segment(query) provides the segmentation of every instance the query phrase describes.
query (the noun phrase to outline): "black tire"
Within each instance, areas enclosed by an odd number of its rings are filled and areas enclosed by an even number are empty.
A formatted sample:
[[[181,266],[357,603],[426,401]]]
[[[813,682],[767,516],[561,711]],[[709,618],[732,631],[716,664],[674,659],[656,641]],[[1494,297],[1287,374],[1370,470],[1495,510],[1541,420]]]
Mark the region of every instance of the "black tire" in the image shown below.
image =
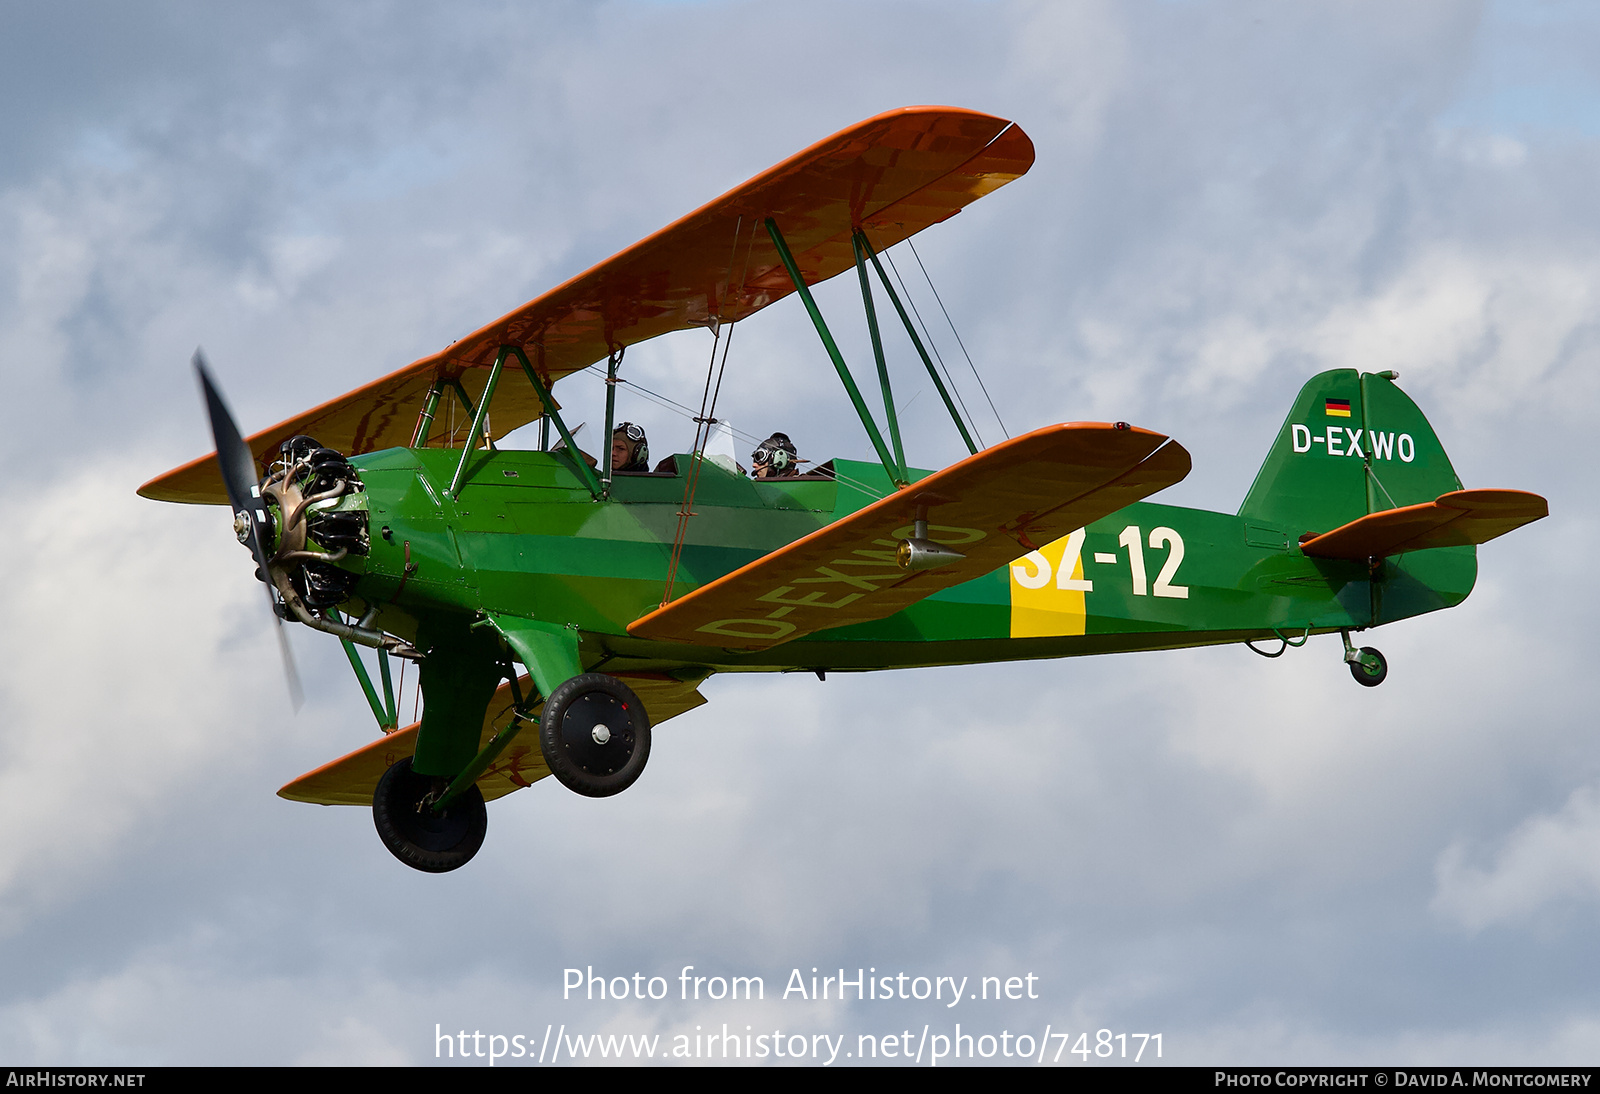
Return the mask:
[[[612,796],[630,787],[643,771],[650,751],[650,724],[643,704],[625,684],[610,675],[591,673],[577,676],[560,685],[546,701],[540,724],[540,743],[547,765],[561,783],[577,793],[592,797]]]
[[[1359,652],[1364,660],[1349,662],[1350,671],[1356,682],[1366,687],[1376,687],[1387,678],[1387,661],[1376,648],[1362,647]],[[1363,661],[1367,659],[1375,660],[1376,668],[1369,668]]]
[[[373,812],[376,829],[385,846],[405,865],[424,872],[439,873],[455,870],[470,861],[482,845],[487,829],[487,811],[480,790],[474,785],[458,796],[442,814],[433,814],[422,802],[446,787],[448,780],[413,773],[411,756],[394,763],[381,777],[374,794]]]

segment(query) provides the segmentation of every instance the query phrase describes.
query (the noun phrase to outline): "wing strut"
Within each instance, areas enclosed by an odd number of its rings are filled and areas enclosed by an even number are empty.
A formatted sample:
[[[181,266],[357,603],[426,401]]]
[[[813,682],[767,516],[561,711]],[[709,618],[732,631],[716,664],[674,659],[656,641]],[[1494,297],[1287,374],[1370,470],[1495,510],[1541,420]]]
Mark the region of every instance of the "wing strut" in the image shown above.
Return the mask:
[[[867,265],[870,260],[970,453],[979,452],[901,301],[890,282],[865,232],[858,228],[852,230],[851,241],[877,371],[881,387],[892,453],[886,444],[812,296],[775,221],[768,217],[764,223],[782,262],[804,304],[891,481],[902,488],[910,481]]]
[[[611,453],[615,426],[615,399],[618,370],[626,347],[615,345],[609,350],[607,368],[606,389],[605,430],[602,441],[604,468],[601,478],[606,495],[609,496],[613,475],[613,461]]]
[[[969,432],[937,371],[929,354],[898,295],[895,291],[865,233],[858,230],[855,234],[859,256],[862,250],[870,261],[924,364],[965,444],[971,454],[976,455],[978,448]],[[863,292],[867,292],[863,277]]]
[[[863,235],[859,229],[852,232],[852,245],[874,357],[879,376],[887,421],[899,475],[890,476],[898,482],[909,483],[909,475],[898,422],[874,303],[863,257]]]
[[[409,447],[420,448],[426,443],[444,386],[444,380],[436,380],[430,387],[411,440]]]
[[[776,222],[770,217],[765,220],[764,225],[791,280],[795,286],[849,396],[890,479],[899,487],[907,485],[904,473],[891,455],[835,342]]]
[[[602,496],[603,489],[593,470],[581,456],[572,436],[561,417],[547,385],[543,383],[522,348],[513,345],[506,348],[514,353],[544,406],[548,417],[554,420],[565,447],[568,459],[572,463],[594,497],[598,499]],[[609,461],[609,447],[605,454]],[[609,446],[610,437],[604,441]]]
[[[416,448],[423,447],[428,439],[440,399],[445,388],[450,387],[455,393],[469,418],[476,418],[476,411],[473,403],[459,379],[448,379],[440,378],[430,387],[409,447]],[[492,437],[486,440],[490,450],[494,448]],[[457,430],[453,426],[448,437],[453,438]]]
[[[473,417],[472,423],[448,492],[452,499],[457,497],[464,480],[467,468],[478,439],[484,428],[488,411],[510,347],[503,346],[496,357],[483,393]]]
[[[384,696],[380,699],[355,644],[348,639],[341,637],[340,641],[381,730],[386,734],[394,732],[398,727],[398,712],[387,649],[381,648],[377,650]]]

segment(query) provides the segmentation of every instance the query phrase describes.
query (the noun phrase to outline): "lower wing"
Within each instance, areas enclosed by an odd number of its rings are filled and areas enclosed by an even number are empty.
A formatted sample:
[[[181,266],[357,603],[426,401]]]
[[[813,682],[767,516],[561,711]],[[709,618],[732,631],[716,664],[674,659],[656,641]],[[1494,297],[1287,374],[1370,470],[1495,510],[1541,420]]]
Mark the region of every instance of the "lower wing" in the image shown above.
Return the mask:
[[[1191,468],[1188,452],[1163,435],[1117,423],[1072,423],[1050,426],[991,447],[697,589],[629,625],[629,633],[641,638],[741,649],[765,649],[815,631],[887,617],[936,592],[981,576],[1182,479]],[[922,545],[917,545],[919,522],[927,522]]]

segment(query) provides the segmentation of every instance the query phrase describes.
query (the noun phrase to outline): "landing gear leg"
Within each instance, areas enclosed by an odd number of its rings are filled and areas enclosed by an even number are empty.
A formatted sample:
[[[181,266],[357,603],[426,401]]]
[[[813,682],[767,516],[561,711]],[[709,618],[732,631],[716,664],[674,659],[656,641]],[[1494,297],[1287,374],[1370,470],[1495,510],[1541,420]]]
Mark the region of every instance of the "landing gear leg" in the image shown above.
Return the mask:
[[[1366,647],[1357,648],[1353,646],[1348,631],[1342,631],[1341,636],[1345,646],[1344,660],[1349,666],[1353,678],[1360,684],[1366,687],[1376,687],[1387,678],[1387,663],[1381,652],[1374,648]]]

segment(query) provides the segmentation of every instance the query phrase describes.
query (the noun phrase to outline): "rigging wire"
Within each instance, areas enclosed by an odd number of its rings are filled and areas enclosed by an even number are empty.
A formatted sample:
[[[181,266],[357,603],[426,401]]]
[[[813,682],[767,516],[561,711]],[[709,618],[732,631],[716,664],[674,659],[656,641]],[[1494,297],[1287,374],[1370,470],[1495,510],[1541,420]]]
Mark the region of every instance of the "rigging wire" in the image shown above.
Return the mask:
[[[936,342],[932,337],[908,289],[893,260],[892,251],[886,250],[883,255],[889,262],[890,268],[900,285],[902,295],[910,306],[913,314],[922,330],[927,346],[933,351],[950,389],[954,393],[963,413],[977,436],[980,446],[987,447],[973,415],[967,407],[960,390],[943,359]]]
[[[713,338],[705,386],[702,396],[701,413],[695,417],[696,431],[689,467],[686,471],[685,493],[680,509],[661,602],[662,609],[669,604],[687,533],[687,522],[693,515],[692,504],[704,459],[704,449],[710,438],[716,401],[731,344],[732,332],[731,324],[726,342],[721,339],[721,301],[719,301],[716,324],[712,328]],[[727,272],[731,281],[743,219],[742,213],[736,222]],[[755,235],[753,226],[739,285],[743,286]],[[723,350],[721,368],[716,368],[718,343]],[[716,371],[716,385],[712,389],[712,373]]]
[[[980,385],[993,413],[1003,432],[1009,440],[1010,435],[1004,424],[982,379],[956,328],[920,258],[914,247],[914,243],[908,237],[906,241],[918,263],[958,343]]]
[[[714,339],[708,364],[707,389],[711,388],[712,372],[716,371],[716,387],[709,392],[709,406],[703,393],[703,413],[696,418],[697,429],[694,448],[691,453],[690,466],[686,471],[686,483],[683,501],[677,514],[678,518],[661,605],[665,608],[670,601],[677,571],[686,539],[688,519],[695,515],[692,506],[704,460],[704,448],[709,442],[712,427],[716,422],[714,415],[715,404],[731,343],[732,329],[731,324],[726,341],[722,341],[720,331],[714,332]],[[723,352],[720,368],[714,368],[720,341]]]

